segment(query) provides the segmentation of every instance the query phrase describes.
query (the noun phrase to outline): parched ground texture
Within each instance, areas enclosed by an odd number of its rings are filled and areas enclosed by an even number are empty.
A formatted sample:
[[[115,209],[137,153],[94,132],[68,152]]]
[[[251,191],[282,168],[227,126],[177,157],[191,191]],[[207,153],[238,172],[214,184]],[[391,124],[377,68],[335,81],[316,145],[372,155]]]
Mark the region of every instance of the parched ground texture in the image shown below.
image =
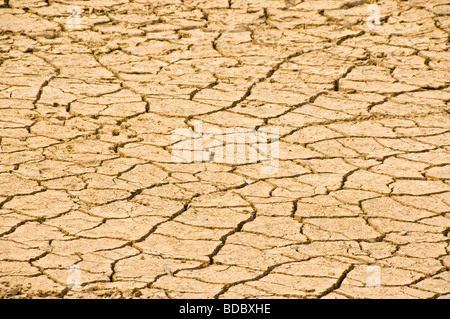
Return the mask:
[[[81,298],[109,297],[172,298],[450,298],[450,50],[450,4],[448,0],[379,1],[381,26],[367,25],[369,3],[364,1],[198,0],[108,0],[78,1],[0,0],[0,295],[6,298],[46,297]],[[264,163],[175,163],[171,157],[174,129],[192,129],[195,120],[203,122],[203,128],[274,128],[280,131],[278,172],[261,174]],[[71,4],[81,7],[81,27],[73,27],[73,21]],[[381,287],[369,287],[372,282],[380,271]],[[81,288],[68,286],[79,274]]]

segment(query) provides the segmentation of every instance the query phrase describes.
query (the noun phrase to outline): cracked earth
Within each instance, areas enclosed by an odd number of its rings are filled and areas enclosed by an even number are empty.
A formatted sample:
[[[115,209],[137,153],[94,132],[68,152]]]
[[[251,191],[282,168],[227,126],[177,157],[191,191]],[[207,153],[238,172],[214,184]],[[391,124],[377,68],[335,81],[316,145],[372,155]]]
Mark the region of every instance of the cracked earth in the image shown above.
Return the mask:
[[[9,298],[450,298],[450,19],[449,0],[379,1],[381,26],[371,27],[366,23],[368,1],[194,0],[106,0],[80,1],[0,0],[0,297]],[[171,158],[174,129],[193,129],[193,121],[202,121],[204,128],[277,128],[280,133],[278,170],[270,175],[261,174],[262,163],[174,163]],[[82,8],[79,28],[67,27],[72,4]],[[371,265],[379,267],[380,287],[368,287]],[[68,279],[78,274],[80,287],[68,286]]]

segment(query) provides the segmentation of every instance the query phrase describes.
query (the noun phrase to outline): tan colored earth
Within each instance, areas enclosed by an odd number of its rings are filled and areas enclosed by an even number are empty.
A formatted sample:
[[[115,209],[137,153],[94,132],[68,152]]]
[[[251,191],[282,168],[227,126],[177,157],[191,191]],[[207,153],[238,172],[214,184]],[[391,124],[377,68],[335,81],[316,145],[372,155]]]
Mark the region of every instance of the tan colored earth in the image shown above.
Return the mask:
[[[370,1],[308,0],[96,0],[92,1],[0,0],[0,295],[4,298],[433,298],[450,298],[450,4],[448,0]],[[202,123],[203,130],[236,128],[279,130],[279,168],[270,174],[262,174],[263,161],[177,163],[171,155],[178,138],[172,133],[178,129],[193,130],[195,121]]]

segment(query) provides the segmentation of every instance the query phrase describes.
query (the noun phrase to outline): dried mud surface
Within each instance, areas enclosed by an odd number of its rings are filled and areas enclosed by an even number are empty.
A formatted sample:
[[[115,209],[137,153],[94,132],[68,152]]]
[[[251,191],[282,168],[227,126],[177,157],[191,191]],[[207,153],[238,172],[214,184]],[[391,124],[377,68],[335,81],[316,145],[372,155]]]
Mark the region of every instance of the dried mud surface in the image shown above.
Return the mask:
[[[368,3],[357,1],[195,0],[110,0],[78,1],[0,0],[0,296],[11,298],[450,298],[450,116],[450,3],[446,0],[380,1],[381,25],[371,29],[365,22]],[[175,163],[171,160],[172,132],[179,128],[192,129],[195,120],[202,121],[204,127],[279,128],[279,171],[268,176],[260,173],[261,163]],[[368,264],[380,266],[381,288],[367,288]],[[82,7],[80,29],[67,28],[70,5]],[[67,282],[71,264],[80,268],[81,289],[69,289]]]

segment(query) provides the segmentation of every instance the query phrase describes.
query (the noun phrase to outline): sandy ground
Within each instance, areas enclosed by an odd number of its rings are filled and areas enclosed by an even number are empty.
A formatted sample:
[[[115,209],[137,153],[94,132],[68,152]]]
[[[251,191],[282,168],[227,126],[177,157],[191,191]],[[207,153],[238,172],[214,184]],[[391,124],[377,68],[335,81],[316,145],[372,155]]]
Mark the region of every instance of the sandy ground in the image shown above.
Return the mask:
[[[110,0],[76,1],[0,0],[0,296],[7,298],[45,297],[82,298],[110,297],[171,298],[450,298],[450,115],[450,5],[448,0],[379,1],[377,5],[366,1],[196,0]],[[258,143],[258,160],[215,161],[175,162],[173,147],[183,139],[175,131],[203,133],[207,130],[224,131],[237,128],[280,133],[276,151],[265,154],[279,166],[269,173]]]

